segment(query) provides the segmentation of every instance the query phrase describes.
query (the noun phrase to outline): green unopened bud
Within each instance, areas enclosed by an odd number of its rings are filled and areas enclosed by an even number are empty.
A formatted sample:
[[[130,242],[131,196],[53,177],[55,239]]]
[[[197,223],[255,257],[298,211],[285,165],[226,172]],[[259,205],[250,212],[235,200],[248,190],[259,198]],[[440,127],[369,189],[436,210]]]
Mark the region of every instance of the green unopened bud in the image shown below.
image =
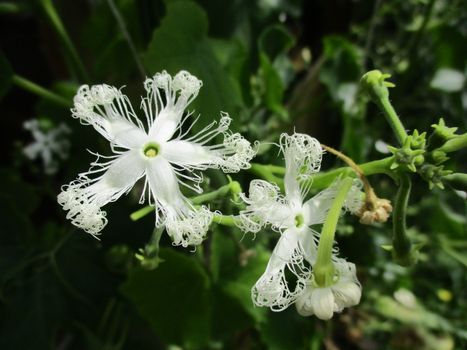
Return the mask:
[[[429,188],[431,189],[435,187],[435,186],[441,189],[444,189],[443,178],[447,175],[451,174],[453,172],[449,170],[444,170],[444,166],[439,166],[431,164],[424,164],[420,169],[420,174],[423,179],[429,183]]]
[[[461,149],[466,148],[467,148],[467,133],[461,135],[457,135],[451,139],[445,142],[445,144],[439,148],[439,150],[447,153],[454,152]]]
[[[412,149],[412,143],[414,139],[411,135],[406,138],[402,147],[400,148],[396,148],[391,146],[387,147],[394,156],[393,162],[389,168],[393,170],[399,168],[406,168],[413,172],[417,172],[417,167],[421,166],[425,160],[424,156],[425,150],[423,149]],[[414,144],[423,144],[418,137]]]
[[[385,80],[391,76],[390,74],[385,74],[378,70],[373,70],[363,75],[360,82],[361,87],[367,92],[374,102],[378,103],[380,99],[389,97],[389,93],[388,88],[396,86],[392,83]]]
[[[429,154],[429,158],[432,163],[436,165],[439,165],[449,160],[449,156],[448,158],[446,152],[445,152],[438,149],[435,150]]]
[[[407,137],[410,139],[410,148],[413,149],[424,149],[426,144],[426,132],[419,134],[418,130],[414,129],[413,134]]]
[[[440,117],[438,124],[431,125],[433,131],[429,138],[428,149],[431,150],[438,148],[445,144],[445,142],[457,136],[456,132],[458,128],[456,127],[450,127],[446,126],[444,119]]]
[[[452,173],[454,174],[450,174],[443,177],[442,180],[443,181],[453,187],[454,189],[467,192],[467,174],[461,173]]]

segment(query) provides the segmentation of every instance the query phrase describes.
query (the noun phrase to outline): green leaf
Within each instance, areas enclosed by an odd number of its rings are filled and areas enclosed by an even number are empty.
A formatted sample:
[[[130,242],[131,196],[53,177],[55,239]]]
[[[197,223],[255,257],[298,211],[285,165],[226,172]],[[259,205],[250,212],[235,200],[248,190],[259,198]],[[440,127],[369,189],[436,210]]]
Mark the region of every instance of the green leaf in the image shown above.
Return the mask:
[[[160,27],[155,30],[146,52],[143,57],[143,61],[150,74],[165,70],[172,74],[176,74],[179,70],[186,70],[195,75],[204,82],[198,96],[189,108],[197,111],[201,116],[194,128],[198,130],[218,117],[221,111],[230,113],[235,123],[235,114],[243,105],[240,94],[231,78],[222,67],[215,54],[207,37],[208,23],[207,16],[200,6],[191,1],[169,1],[166,7],[166,15],[162,21]]]
[[[248,259],[246,266],[238,266],[236,270],[236,275],[232,277],[229,281],[223,281],[221,283],[226,293],[238,300],[245,310],[258,321],[263,320],[268,309],[255,307],[251,299],[251,289],[264,272],[267,264],[269,260],[270,254],[259,247],[256,250],[256,255]]]
[[[285,78],[281,76],[281,72],[278,66],[281,63],[279,59],[294,45],[295,41],[291,34],[282,25],[274,25],[265,29],[261,34],[258,41],[260,68],[260,73],[264,86],[264,101],[266,106],[273,112],[277,113],[284,120],[288,120],[288,113],[283,104],[285,85]]]
[[[194,256],[187,256],[170,249],[161,249],[160,255],[166,261],[156,269],[151,271],[136,269],[130,272],[127,282],[122,285],[121,290],[134,304],[141,316],[149,322],[158,336],[169,344],[178,344],[185,347],[200,346],[208,342],[210,330],[210,311],[211,307],[210,296],[210,282],[207,275]]]
[[[362,73],[362,55],[359,49],[345,39],[338,36],[329,36],[324,39],[324,50],[323,55],[325,60],[321,68],[320,75],[320,81],[326,85],[331,96],[334,100],[343,103],[349,103],[347,94],[343,94],[340,90],[340,86],[345,83],[358,83],[359,80]]]
[[[308,322],[309,319],[299,315],[293,306],[279,313],[269,311],[264,323],[260,327],[260,332],[261,338],[269,350],[281,350],[285,349],[290,350],[296,350],[306,349],[311,340],[311,326]]]
[[[4,55],[0,50],[0,101],[9,89],[11,85],[11,81],[13,76],[13,71],[10,65],[10,64]]]
[[[2,321],[0,327],[0,349],[54,349],[54,340],[59,326],[63,325],[66,315],[67,305],[60,287],[49,268],[26,278],[18,278],[15,282],[15,288],[8,293],[5,298],[5,303],[1,306],[0,311],[2,315]]]
[[[215,339],[228,339],[232,337],[232,334],[246,330],[254,325],[255,320],[245,309],[239,300],[228,293],[222,288],[218,286],[214,286],[212,293],[212,312],[213,310],[212,319],[212,334]]]
[[[265,29],[261,34],[258,40],[258,44],[260,52],[265,54],[272,63],[279,55],[287,52],[295,43],[295,39],[284,26],[280,25],[272,25]]]

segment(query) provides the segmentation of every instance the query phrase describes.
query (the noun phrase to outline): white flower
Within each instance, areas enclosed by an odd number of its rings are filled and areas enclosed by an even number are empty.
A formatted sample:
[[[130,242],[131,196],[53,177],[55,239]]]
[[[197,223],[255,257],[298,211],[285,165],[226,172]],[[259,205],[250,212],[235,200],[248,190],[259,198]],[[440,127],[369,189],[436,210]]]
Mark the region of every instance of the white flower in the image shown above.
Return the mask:
[[[108,203],[116,200],[123,194],[129,192],[139,179],[144,178],[144,189],[139,203],[144,203],[147,193],[150,203],[155,205],[156,226],[165,226],[175,245],[187,246],[200,244],[209,228],[213,214],[205,207],[195,208],[181,192],[179,185],[185,186],[199,193],[202,176],[195,171],[210,168],[219,168],[226,172],[237,172],[250,166],[249,162],[255,153],[248,142],[239,134],[234,134],[228,130],[231,119],[223,112],[219,123],[213,122],[192,137],[187,136],[193,125],[186,125],[191,112],[184,116],[184,111],[197,95],[203,83],[198,79],[184,70],[172,77],[165,71],[145,80],[146,97],[142,99],[141,107],[145,115],[147,129],[137,117],[128,99],[119,89],[106,85],[82,86],[74,99],[73,117],[77,118],[84,124],[90,124],[110,142],[114,155],[100,161],[100,155],[88,171],[79,175],[78,179],[63,187],[57,201],[68,211],[67,217],[75,225],[94,235],[98,234],[108,222],[101,207]],[[207,145],[220,134],[225,138],[222,144]]]
[[[38,158],[42,159],[44,170],[46,174],[53,174],[57,172],[58,168],[58,159],[67,159],[70,146],[70,141],[64,137],[72,131],[64,124],[62,122],[59,126],[45,130],[41,127],[39,120],[30,120],[23,123],[24,129],[29,130],[34,138],[34,141],[26,146],[23,150],[24,155],[29,159],[34,160]]]
[[[335,182],[328,188],[306,201],[304,200],[308,191],[308,186],[302,185],[312,174],[318,172],[320,168],[323,151],[320,144],[316,139],[304,134],[296,133],[292,135],[282,134],[280,142],[281,151],[284,155],[286,172],[284,178],[285,196],[281,195],[277,186],[262,180],[253,180],[250,185],[249,196],[241,195],[248,207],[240,213],[239,227],[245,231],[257,232],[269,223],[273,229],[281,231],[281,236],[274,250],[264,273],[256,283],[252,290],[252,300],[258,306],[266,306],[275,311],[280,311],[288,307],[300,295],[311,275],[310,267],[315,263],[318,235],[310,226],[323,223],[329,209],[339,187],[339,182]],[[286,281],[286,270],[290,270],[297,280],[295,285],[292,289]],[[346,202],[354,204],[350,197]]]
[[[314,315],[323,320],[327,320],[331,318],[335,312],[340,312],[345,308],[355,306],[360,302],[361,294],[361,286],[357,279],[355,265],[342,259],[337,259],[334,263],[336,271],[335,280],[332,285],[322,288],[318,287],[313,280],[308,283],[306,288],[302,294],[297,298],[295,305],[299,314],[303,316],[309,316]]]

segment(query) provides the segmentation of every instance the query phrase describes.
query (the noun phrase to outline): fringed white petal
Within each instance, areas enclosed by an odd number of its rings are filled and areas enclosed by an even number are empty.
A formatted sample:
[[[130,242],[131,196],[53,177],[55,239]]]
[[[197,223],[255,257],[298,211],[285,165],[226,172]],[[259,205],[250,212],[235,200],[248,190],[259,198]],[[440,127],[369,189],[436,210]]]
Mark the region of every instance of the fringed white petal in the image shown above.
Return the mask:
[[[337,282],[333,285],[331,287],[335,296],[337,308],[338,313],[347,307],[351,307],[359,304],[361,296],[361,286],[357,278],[356,273],[356,269],[354,264],[346,261],[343,259],[339,259],[335,264],[337,272],[338,278]]]
[[[341,179],[337,179],[326,189],[320,192],[304,203],[303,208],[305,215],[305,221],[307,225],[323,224],[325,219],[337,193],[341,183]],[[358,212],[363,204],[361,189],[362,185],[359,179],[355,179],[346,197],[344,204],[344,208],[352,213]]]
[[[286,196],[291,203],[301,203],[309,188],[301,186],[300,181],[307,179],[310,175],[319,171],[321,164],[323,151],[318,140],[306,134],[295,133],[291,135],[285,134],[281,134],[280,143],[281,150],[284,155],[286,172],[284,177],[284,181]]]
[[[210,225],[212,221],[213,213],[206,208],[195,209],[181,192],[178,184],[178,180],[175,171],[168,161],[161,157],[155,157],[154,159],[150,159],[147,164],[147,180],[152,193],[152,200],[156,209],[156,225],[161,226],[165,224],[168,234],[172,239],[174,245],[181,245],[185,247],[189,245],[199,245],[205,237]]]
[[[350,212],[351,214],[355,214],[359,212],[362,207],[364,203],[364,195],[361,190],[363,185],[362,186],[362,182],[358,179],[354,179],[352,186],[347,195],[346,199],[344,203],[344,208]]]
[[[150,138],[155,139],[159,142],[165,142],[172,138],[172,137],[179,127],[185,110],[188,106],[196,97],[202,85],[202,81],[197,78],[186,71],[181,71],[172,78],[165,70],[162,73],[158,73],[150,79],[146,79],[144,84],[148,95],[143,101],[142,106],[148,120]]]
[[[136,115],[127,97],[117,88],[104,84],[91,86],[85,85],[80,87],[74,99],[74,106],[71,111],[73,117],[80,119],[82,124],[90,124],[102,135],[113,144],[120,147],[128,149],[137,147],[144,143],[147,138],[143,125]]]
[[[67,219],[71,220],[74,225],[93,235],[98,235],[106,224],[105,212],[100,208],[109,202],[117,200],[122,194],[126,193],[134,186],[135,182],[144,175],[144,162],[136,151],[129,151],[121,156],[114,159],[106,163],[102,163],[94,162],[90,171],[81,175],[76,181],[62,187],[62,191],[57,198],[58,203],[67,211]],[[87,176],[102,173],[100,176],[91,179]]]
[[[276,229],[283,229],[294,226],[294,220],[293,213],[279,192],[277,185],[261,180],[254,180],[250,182],[249,197],[242,193],[240,196],[247,205],[245,210],[240,211],[239,218],[237,226],[246,232],[257,232],[267,224],[271,224]]]
[[[331,318],[335,312],[340,312],[345,308],[355,306],[360,302],[361,294],[361,286],[357,279],[356,274],[355,265],[347,262],[343,259],[335,259],[334,263],[336,270],[336,279],[335,283],[327,287],[321,288],[315,285],[313,281],[308,282],[306,288],[301,295],[297,297],[296,306],[298,313],[303,316],[309,316],[315,314],[319,319],[327,320]]]
[[[282,235],[273,251],[264,273],[256,283],[252,289],[252,299],[255,305],[268,307],[275,311],[282,311],[295,301],[296,297],[300,295],[305,286],[305,282],[310,278],[311,272],[305,261],[304,257],[303,250],[299,243],[300,235],[304,233],[294,229],[284,231]],[[296,278],[295,286],[292,289],[286,279],[286,270],[292,273]]]
[[[165,223],[167,232],[173,241],[173,245],[180,245],[184,247],[190,246],[196,246],[202,243],[212,222],[213,214],[207,207],[202,207],[199,209],[192,209],[186,210],[184,214],[173,216],[169,214]]]
[[[219,124],[213,122],[195,135],[185,140],[183,138],[186,134],[181,135],[176,139],[163,144],[162,155],[172,163],[178,167],[183,168],[189,171],[198,170],[204,170],[208,168],[219,168],[228,173],[236,172],[250,167],[250,160],[254,157],[256,153],[251,146],[250,142],[246,140],[238,133],[232,133],[228,130],[231,120],[226,113],[223,113],[221,118]],[[224,140],[222,144],[212,145],[207,144],[220,135],[224,136]]]

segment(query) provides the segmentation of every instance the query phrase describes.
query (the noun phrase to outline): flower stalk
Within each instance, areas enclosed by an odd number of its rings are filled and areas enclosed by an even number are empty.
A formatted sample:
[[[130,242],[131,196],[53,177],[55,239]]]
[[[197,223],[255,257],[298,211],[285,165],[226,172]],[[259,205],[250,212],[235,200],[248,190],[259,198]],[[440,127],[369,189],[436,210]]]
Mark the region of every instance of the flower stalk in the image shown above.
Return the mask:
[[[19,87],[25,90],[45,99],[58,105],[68,108],[72,106],[71,102],[59,95],[25,78],[15,74],[12,78],[12,82]]]
[[[199,205],[213,200],[226,195],[230,192],[234,195],[238,195],[241,191],[240,184],[236,181],[231,181],[231,182],[211,192],[192,197],[190,198],[190,202],[195,205]],[[153,205],[148,205],[130,214],[131,221],[137,221],[149,214],[153,212],[155,208]]]
[[[392,83],[385,80],[391,76],[388,74],[384,74],[378,70],[373,70],[363,75],[361,82],[362,87],[366,90],[373,102],[381,109],[385,116],[387,121],[391,127],[400,145],[402,145],[408,135],[401,121],[391,103],[389,99],[389,92],[388,88],[396,86]]]
[[[405,173],[401,172],[399,179],[399,188],[396,197],[393,219],[393,240],[391,249],[395,262],[402,266],[411,266],[418,260],[418,251],[421,247],[420,243],[413,245],[407,235],[406,228],[406,213],[412,185],[410,177]]]
[[[42,8],[59,37],[62,42],[69,57],[72,62],[77,74],[78,78],[82,81],[89,81],[89,76],[81,59],[78,54],[76,49],[69,36],[57,11],[54,5],[52,0],[39,0]]]
[[[332,203],[327,216],[324,222],[318,246],[317,258],[316,263],[313,269],[315,281],[319,287],[326,287],[333,284],[334,280],[334,275],[335,269],[332,260],[332,253],[336,228],[340,213],[348,193],[350,191],[353,179],[347,177],[343,179],[336,195]]]

